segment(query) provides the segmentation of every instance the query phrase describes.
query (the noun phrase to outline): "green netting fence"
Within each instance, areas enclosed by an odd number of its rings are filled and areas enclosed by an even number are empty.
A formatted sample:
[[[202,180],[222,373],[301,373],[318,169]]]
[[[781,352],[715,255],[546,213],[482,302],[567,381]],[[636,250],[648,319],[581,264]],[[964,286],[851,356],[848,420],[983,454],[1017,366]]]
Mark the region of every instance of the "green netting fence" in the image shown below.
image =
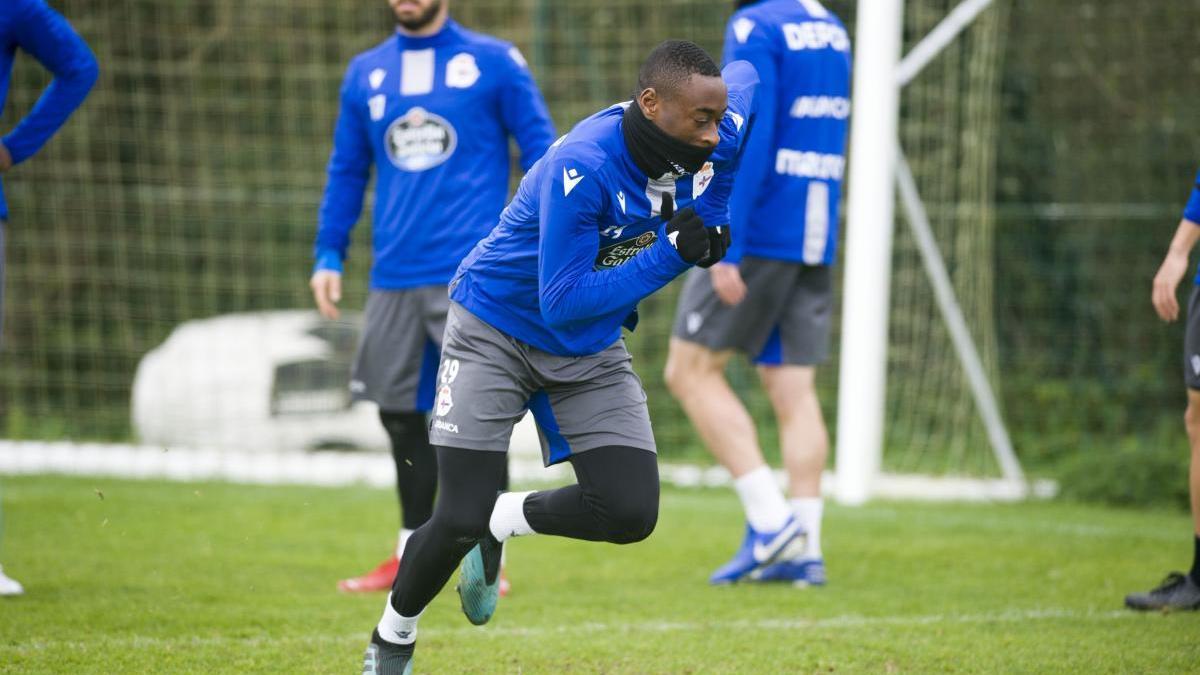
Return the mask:
[[[184,321],[236,312],[307,308],[311,244],[342,72],[349,58],[390,34],[389,11],[384,0],[109,0],[53,0],[95,48],[102,79],[86,105],[43,153],[4,177],[11,207],[4,347],[0,355],[0,437],[129,440],[131,386],[138,360]],[[1044,468],[1073,453],[1099,453],[1124,444],[1181,445],[1180,328],[1159,324],[1149,306],[1149,283],[1190,187],[1200,153],[1195,117],[1200,58],[1193,53],[1196,3],[1167,0],[1134,3],[997,0],[902,96],[901,136],[959,295],[1023,461]],[[693,39],[716,53],[732,3],[699,1],[455,0],[452,12],[462,24],[518,43],[531,64],[560,130],[600,107],[629,96],[643,54],[667,36]],[[994,463],[908,232],[897,226],[889,366],[887,466],[904,471],[995,473]],[[697,440],[660,381],[677,286],[645,302],[641,327],[629,340],[649,395],[663,454],[700,456]],[[2,128],[9,128],[46,83],[46,74],[24,56],[18,63]],[[908,0],[904,42],[910,47],[957,3],[951,0]],[[345,306],[361,307],[365,294],[369,216],[363,215],[352,252]],[[760,421],[768,453],[774,442],[766,404],[748,367],[736,364],[730,375]],[[833,358],[818,379],[827,418],[836,416],[837,330]],[[826,2],[853,30],[854,2]]]

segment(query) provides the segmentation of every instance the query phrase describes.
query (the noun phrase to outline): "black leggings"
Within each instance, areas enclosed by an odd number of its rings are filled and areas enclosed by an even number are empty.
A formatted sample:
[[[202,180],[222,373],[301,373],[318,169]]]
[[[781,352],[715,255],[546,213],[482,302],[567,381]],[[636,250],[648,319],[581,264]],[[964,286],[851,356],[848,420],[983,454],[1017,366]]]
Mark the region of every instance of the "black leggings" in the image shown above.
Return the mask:
[[[524,502],[524,516],[537,533],[623,544],[644,540],[654,529],[658,514],[659,488],[656,454],[645,450],[622,446],[607,446],[570,457],[579,484],[531,494]],[[403,616],[414,617],[437,595],[453,573],[462,558],[479,539],[489,534],[488,526],[495,500],[505,481],[507,462],[506,453],[440,447],[436,447],[439,468],[438,496],[431,519],[413,534],[406,546],[392,594],[393,607]]]
[[[401,509],[401,522],[404,529],[415,530],[428,521],[432,513],[438,481],[438,465],[435,450],[428,442],[426,417],[424,412],[400,412],[380,411],[380,419],[389,437],[397,476],[397,493]],[[507,462],[504,466],[503,489],[507,488]]]

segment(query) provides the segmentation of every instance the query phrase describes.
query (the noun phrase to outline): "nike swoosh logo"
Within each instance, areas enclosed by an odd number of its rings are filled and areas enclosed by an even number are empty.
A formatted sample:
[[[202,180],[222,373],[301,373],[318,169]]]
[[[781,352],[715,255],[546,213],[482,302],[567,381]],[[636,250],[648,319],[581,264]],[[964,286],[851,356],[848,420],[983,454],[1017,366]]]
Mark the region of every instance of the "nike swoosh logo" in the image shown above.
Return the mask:
[[[576,173],[576,177],[573,179],[565,166],[563,169],[564,196],[569,196],[570,192],[574,189],[579,182],[583,180],[584,176],[580,174]]]
[[[765,544],[761,542],[755,542],[752,551],[754,559],[758,562],[763,563],[770,560],[779,553],[783,546],[790,542],[799,526],[796,521],[793,521],[786,526],[769,542]]]

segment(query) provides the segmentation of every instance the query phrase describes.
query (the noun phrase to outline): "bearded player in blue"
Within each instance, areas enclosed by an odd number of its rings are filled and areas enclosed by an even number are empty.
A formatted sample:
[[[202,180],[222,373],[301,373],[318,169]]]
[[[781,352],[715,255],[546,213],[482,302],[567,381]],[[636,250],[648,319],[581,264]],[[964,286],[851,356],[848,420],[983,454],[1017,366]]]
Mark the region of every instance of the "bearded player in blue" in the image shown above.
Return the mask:
[[[52,9],[42,0],[4,0],[0,5],[0,111],[2,111],[8,94],[12,68],[18,49],[31,55],[52,74],[53,78],[31,111],[7,134],[0,140],[0,174],[34,156],[82,103],[98,78],[99,70],[95,57],[84,41],[62,15]],[[0,190],[0,326],[3,315],[4,229],[9,216],[7,203]],[[22,585],[8,577],[0,569],[0,596],[23,594]]]
[[[394,554],[368,573],[338,582],[339,590],[352,592],[390,589],[407,539],[432,514],[438,464],[427,437],[426,414],[432,405],[439,350],[448,307],[447,286],[460,261],[494,226],[509,191],[509,136],[518,140],[522,169],[528,169],[546,150],[556,136],[546,106],[519,51],[509,43],[464,29],[450,18],[448,0],[388,0],[397,20],[397,34],[353,59],[345,76],[316,243],[316,265],[310,284],[322,315],[336,319],[343,267],[351,230],[359,217],[372,166],[376,169],[373,239],[374,258],[363,331],[350,384],[352,396],[375,402],[392,447],[402,521]]]
[[[653,50],[640,70],[636,100],[601,111],[581,122],[547,152],[526,177],[492,233],[462,263],[453,281],[431,436],[439,457],[439,494],[432,518],[410,538],[393,590],[366,653],[363,673],[401,674],[410,670],[419,616],[463,559],[459,591],[464,612],[472,623],[486,623],[495,608],[501,544],[510,537],[537,533],[622,544],[644,540],[657,523],[659,489],[655,446],[643,390],[620,335],[622,327],[637,324],[636,304],[695,264],[710,265],[721,259],[729,243],[728,199],[741,145],[751,123],[757,75],[746,62],[731,63],[722,73],[704,51],[690,42],[668,41]],[[500,494],[511,426],[529,408],[538,421],[546,464],[570,461],[579,483],[555,490]]]

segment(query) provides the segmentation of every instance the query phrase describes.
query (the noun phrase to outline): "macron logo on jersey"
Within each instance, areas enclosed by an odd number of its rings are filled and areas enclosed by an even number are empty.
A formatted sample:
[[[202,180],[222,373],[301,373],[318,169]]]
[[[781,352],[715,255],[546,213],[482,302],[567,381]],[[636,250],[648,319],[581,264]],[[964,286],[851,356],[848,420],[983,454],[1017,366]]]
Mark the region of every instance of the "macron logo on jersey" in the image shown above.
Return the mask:
[[[743,16],[733,23],[733,29],[735,37],[740,44],[745,44],[755,26],[755,22]]]
[[[574,168],[568,169],[564,167],[563,172],[564,196],[569,196],[570,192],[577,186],[579,182],[585,177]]]

